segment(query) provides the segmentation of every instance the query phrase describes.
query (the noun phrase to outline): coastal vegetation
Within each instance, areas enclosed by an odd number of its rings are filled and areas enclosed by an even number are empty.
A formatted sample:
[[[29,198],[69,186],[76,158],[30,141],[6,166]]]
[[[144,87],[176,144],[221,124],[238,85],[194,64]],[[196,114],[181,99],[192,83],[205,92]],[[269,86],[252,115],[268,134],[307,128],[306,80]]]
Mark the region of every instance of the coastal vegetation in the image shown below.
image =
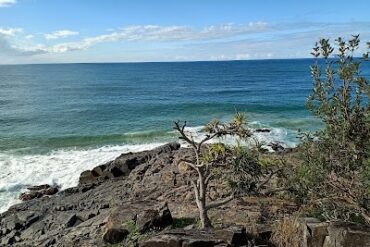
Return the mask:
[[[293,185],[297,190],[297,197],[312,207],[316,214],[327,220],[338,219],[352,221],[359,221],[370,224],[370,114],[369,96],[370,92],[370,83],[361,73],[361,62],[367,62],[369,52],[364,54],[362,58],[355,58],[354,54],[359,48],[360,40],[357,34],[351,39],[347,41],[341,38],[337,38],[335,47],[328,39],[321,39],[315,46],[312,53],[316,60],[311,69],[314,86],[312,91],[307,100],[307,108],[324,123],[324,128],[313,134],[304,134],[299,148],[301,155],[302,165],[297,168],[297,178]]]
[[[260,195],[261,189],[273,178],[282,184],[283,188],[275,188],[275,191],[286,191],[302,204],[302,214],[313,215],[326,220],[334,220],[356,221],[370,224],[370,110],[369,103],[370,87],[369,82],[361,73],[361,62],[367,61],[369,53],[365,53],[362,58],[355,58],[354,54],[359,48],[359,34],[347,41],[338,37],[335,46],[330,43],[329,39],[322,39],[314,46],[312,54],[315,58],[315,63],[310,67],[313,81],[313,89],[307,100],[307,109],[324,123],[324,128],[314,133],[300,133],[301,142],[296,150],[296,158],[294,166],[285,156],[275,160],[267,156],[260,159],[261,155],[265,150],[262,144],[257,141],[254,146],[243,146],[238,140],[236,145],[227,145],[219,143],[209,144],[208,141],[227,136],[236,136],[245,143],[251,139],[252,133],[245,120],[245,114],[237,113],[232,121],[226,124],[216,120],[205,126],[205,138],[197,142],[191,134],[186,132],[186,121],[183,125],[175,121],[175,129],[181,134],[180,139],[184,140],[194,151],[195,161],[189,160],[182,160],[197,173],[196,179],[191,180],[200,217],[201,229],[213,226],[208,217],[208,210],[222,205],[232,200],[237,196]],[[217,167],[223,167],[223,171],[218,174],[229,174],[220,181],[227,181],[231,189],[230,196],[220,201],[214,202],[207,202],[207,189]],[[273,164],[274,170],[266,170],[266,164]],[[231,172],[225,172],[228,168]],[[271,193],[261,193],[266,195]]]
[[[208,215],[209,210],[223,205],[238,197],[258,194],[262,189],[279,170],[267,169],[261,165],[258,154],[258,150],[241,145],[241,141],[246,142],[250,139],[252,132],[248,129],[245,115],[237,112],[231,122],[225,124],[215,119],[204,127],[205,137],[197,142],[190,133],[186,131],[186,122],[182,124],[177,121],[174,128],[180,135],[180,139],[185,141],[193,150],[195,159],[183,159],[180,161],[192,169],[196,174],[196,178],[189,178],[194,191],[195,199],[199,211],[200,225],[201,228],[208,228],[213,227]],[[215,177],[220,181],[226,182],[228,186],[230,195],[228,197],[213,201],[208,201],[208,187],[210,183]],[[219,142],[225,136],[234,136],[238,138],[236,145],[226,145]],[[218,142],[211,144],[208,142],[217,139]]]
[[[210,121],[197,136],[189,130],[187,122],[174,122],[174,129],[183,143],[173,142],[146,151],[122,154],[115,159],[80,173],[78,186],[61,191],[54,195],[48,190],[59,191],[47,185],[33,186],[22,194],[23,203],[15,205],[1,215],[0,246],[57,246],[61,243],[65,246],[210,246],[333,247],[350,247],[367,246],[370,241],[370,87],[367,75],[363,75],[361,65],[368,61],[369,51],[362,58],[354,57],[360,46],[359,35],[347,41],[339,37],[334,46],[329,39],[321,39],[313,49],[314,63],[311,67],[313,87],[307,101],[307,109],[321,121],[323,128],[313,133],[300,132],[300,142],[296,148],[285,148],[278,143],[264,143],[254,138],[256,133],[268,132],[268,129],[251,129],[245,114],[237,112],[230,122]],[[270,146],[275,152],[267,152]],[[227,142],[231,136],[233,141]]]

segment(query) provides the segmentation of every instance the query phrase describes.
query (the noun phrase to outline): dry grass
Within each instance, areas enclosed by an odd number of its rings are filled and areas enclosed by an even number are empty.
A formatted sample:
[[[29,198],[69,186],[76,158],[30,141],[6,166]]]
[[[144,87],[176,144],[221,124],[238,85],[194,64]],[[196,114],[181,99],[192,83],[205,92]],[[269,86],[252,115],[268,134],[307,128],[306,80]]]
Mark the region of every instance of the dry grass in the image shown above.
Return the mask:
[[[303,237],[302,229],[299,223],[298,218],[294,217],[290,218],[284,218],[274,225],[273,233],[271,239],[272,243],[273,243],[278,247],[302,247],[302,235]]]

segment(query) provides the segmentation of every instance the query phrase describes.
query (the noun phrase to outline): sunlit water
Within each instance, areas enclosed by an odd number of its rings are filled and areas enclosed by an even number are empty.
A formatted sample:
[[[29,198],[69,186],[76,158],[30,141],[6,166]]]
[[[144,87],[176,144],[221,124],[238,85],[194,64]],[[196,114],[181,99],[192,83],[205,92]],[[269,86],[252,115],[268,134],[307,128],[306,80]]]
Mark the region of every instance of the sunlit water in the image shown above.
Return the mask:
[[[200,135],[201,127],[213,118],[228,120],[237,111],[246,112],[252,128],[265,127],[271,129],[271,133],[259,133],[256,137],[266,143],[273,141],[280,141],[286,146],[296,146],[298,129],[311,130],[318,128],[319,124],[305,109],[304,104],[312,85],[309,68],[312,60],[266,60],[258,61],[167,63],[84,64],[38,65],[0,66],[0,212],[16,202],[20,192],[24,191],[27,185],[54,183],[66,188],[76,185],[81,172],[113,158],[124,152],[146,150],[176,139],[172,126],[174,120],[187,120],[194,135]]]

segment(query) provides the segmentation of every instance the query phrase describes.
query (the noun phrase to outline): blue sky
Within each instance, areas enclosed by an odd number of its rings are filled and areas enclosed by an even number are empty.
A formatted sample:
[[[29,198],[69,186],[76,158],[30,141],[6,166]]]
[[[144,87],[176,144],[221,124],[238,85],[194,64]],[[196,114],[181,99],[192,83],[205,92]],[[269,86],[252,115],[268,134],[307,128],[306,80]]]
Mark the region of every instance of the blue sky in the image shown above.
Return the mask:
[[[360,33],[363,40],[370,41],[370,0],[355,0],[347,1],[341,0],[311,1],[295,0],[211,0],[138,0],[132,1],[116,0],[0,0],[0,64],[27,63],[101,62],[180,61],[291,58],[309,57],[310,50],[316,40],[321,37],[335,38],[339,36],[348,37],[352,34]]]

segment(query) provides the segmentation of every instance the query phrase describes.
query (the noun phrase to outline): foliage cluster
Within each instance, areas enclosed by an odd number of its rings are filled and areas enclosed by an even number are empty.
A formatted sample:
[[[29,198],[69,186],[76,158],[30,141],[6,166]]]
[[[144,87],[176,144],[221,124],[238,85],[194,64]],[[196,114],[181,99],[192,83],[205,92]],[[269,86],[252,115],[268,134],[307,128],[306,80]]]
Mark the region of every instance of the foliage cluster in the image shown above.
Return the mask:
[[[316,60],[311,69],[314,86],[307,102],[308,109],[324,123],[324,129],[313,134],[302,134],[300,148],[303,165],[298,168],[295,179],[292,185],[300,198],[314,206],[324,219],[356,220],[360,219],[370,224],[370,108],[369,104],[370,90],[370,83],[361,73],[361,63],[366,62],[369,53],[364,54],[363,58],[354,57],[355,52],[359,49],[360,40],[358,34],[347,41],[341,38],[336,39],[336,46],[332,46],[328,39],[321,39],[315,46],[312,53]]]
[[[211,121],[204,129],[205,137],[200,140],[195,140],[191,133],[186,131],[186,123],[175,122],[175,128],[180,134],[180,139],[184,140],[194,151],[195,160],[181,160],[189,166],[196,176],[191,179],[194,191],[196,203],[199,210],[200,226],[203,228],[213,227],[207,213],[209,210],[223,205],[231,201],[236,197],[247,195],[255,195],[260,193],[265,186],[276,173],[273,167],[263,167],[259,161],[259,152],[240,143],[245,142],[251,137],[251,132],[247,125],[246,116],[241,113],[236,113],[233,119],[227,123],[222,123],[217,120]],[[209,184],[220,180],[228,188],[229,196],[213,201],[209,200]],[[236,137],[237,141],[236,145],[226,145],[221,143],[221,139],[227,136],[232,136]]]

